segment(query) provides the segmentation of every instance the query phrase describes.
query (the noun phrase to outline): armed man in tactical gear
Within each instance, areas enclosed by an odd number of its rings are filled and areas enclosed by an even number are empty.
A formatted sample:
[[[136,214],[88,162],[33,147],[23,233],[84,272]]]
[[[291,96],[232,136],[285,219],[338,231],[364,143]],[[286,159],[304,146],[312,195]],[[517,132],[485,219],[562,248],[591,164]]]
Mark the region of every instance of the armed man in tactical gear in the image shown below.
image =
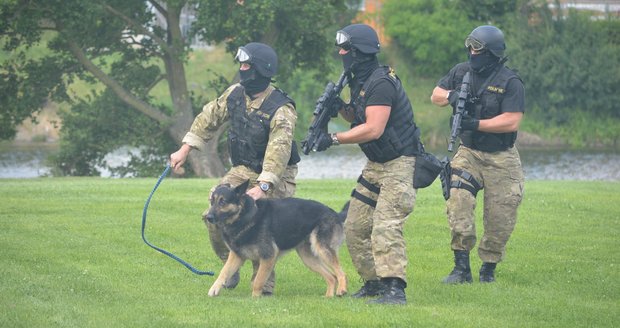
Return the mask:
[[[523,199],[524,177],[519,154],[514,144],[519,126],[525,110],[525,94],[523,82],[517,74],[503,65],[506,59],[504,52],[506,48],[503,33],[497,27],[485,25],[475,28],[465,40],[469,60],[458,64],[440,79],[431,96],[431,102],[442,107],[450,104],[455,109],[462,80],[467,72],[471,72],[473,79],[465,108],[466,113],[461,122],[460,145],[451,162],[451,174],[448,182],[447,214],[452,236],[451,247],[454,252],[455,268],[442,282],[450,284],[472,283],[469,254],[476,244],[476,232],[474,218],[477,193],[484,188],[484,212],[483,217],[484,233],[478,247],[478,254],[483,263],[479,272],[479,281],[484,283],[495,282],[495,265],[504,259],[506,245],[515,227],[518,207]]]
[[[368,302],[378,304],[405,304],[406,272],[407,259],[403,227],[407,217],[413,210],[416,194],[413,184],[415,157],[418,151],[418,130],[414,122],[413,109],[400,80],[389,66],[380,66],[376,55],[381,50],[376,32],[370,26],[362,24],[352,24],[337,32],[336,41],[346,74],[351,74],[349,85],[352,101],[346,105],[341,99],[339,112],[353,127],[347,131],[329,134],[325,131],[319,138],[318,152],[339,144],[358,144],[368,159],[352,195],[345,225],[346,243],[357,271],[365,282],[362,288],[351,296],[356,298],[380,296]]]
[[[219,127],[227,121],[232,122],[228,134],[228,146],[233,166],[219,182],[237,186],[250,179],[247,194],[256,199],[264,197],[273,198],[293,197],[296,186],[295,179],[298,170],[297,165],[300,159],[293,139],[297,116],[294,102],[281,90],[270,85],[273,76],[277,74],[278,60],[275,51],[266,44],[252,42],[239,48],[235,58],[240,64],[240,83],[230,86],[221,96],[205,105],[202,111],[195,119],[189,132],[185,135],[181,148],[170,156],[170,164],[175,170],[184,164],[189,153],[194,149],[202,150],[208,141],[214,137]],[[214,225],[205,220],[213,249],[220,259],[225,262],[228,256],[229,250],[223,241],[220,230]],[[272,295],[276,276],[273,272],[262,291],[264,295]],[[240,279],[238,271],[223,287],[234,288]],[[258,264],[253,262],[255,275]]]

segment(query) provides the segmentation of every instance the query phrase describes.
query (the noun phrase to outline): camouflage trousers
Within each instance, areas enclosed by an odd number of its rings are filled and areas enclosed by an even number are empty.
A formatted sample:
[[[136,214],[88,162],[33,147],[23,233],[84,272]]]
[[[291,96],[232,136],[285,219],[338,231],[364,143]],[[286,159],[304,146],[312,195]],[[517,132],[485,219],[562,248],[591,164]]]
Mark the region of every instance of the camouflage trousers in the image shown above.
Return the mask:
[[[297,165],[289,165],[284,174],[280,179],[280,183],[276,184],[267,193],[267,198],[278,198],[291,197],[294,195],[296,187],[295,178],[298,170]],[[259,174],[247,167],[242,165],[232,167],[227,173],[217,184],[222,184],[227,183],[233,186],[237,186],[250,179],[250,184],[248,190],[258,185],[257,180]],[[228,257],[229,252],[228,248],[223,240],[221,232],[215,225],[204,220],[208,230],[211,244],[214,251],[219,258],[225,263]],[[275,272],[274,270],[265,285],[263,291],[272,293],[275,285]],[[253,263],[253,268],[254,272],[252,278],[253,282],[258,267],[258,263]],[[209,197],[217,186],[216,184],[210,191]],[[208,207],[204,212],[203,217],[208,212]]]
[[[451,167],[470,173],[484,190],[484,205],[483,216],[484,232],[478,248],[479,257],[484,262],[497,263],[501,261],[505,254],[505,247],[516,225],[517,209],[523,197],[524,177],[519,154],[517,148],[513,147],[505,151],[490,153],[472,149],[461,145],[451,163]],[[451,188],[450,197],[446,202],[448,222],[450,226],[452,239],[451,246],[453,250],[470,250],[474,248],[477,240],[474,216],[476,205],[476,198],[469,190],[458,188]],[[452,173],[452,181],[460,180],[467,183],[465,179]]]
[[[368,161],[362,172],[362,178],[381,189],[378,194],[370,190],[359,181],[354,191],[376,202],[375,208],[352,196],[345,224],[346,243],[354,265],[358,273],[365,281],[388,277],[397,277],[406,281],[406,272],[407,260],[405,240],[403,234],[403,229],[407,216],[412,212],[416,196],[416,192],[413,186],[413,177],[415,157],[402,156],[391,161],[384,163],[379,163]]]

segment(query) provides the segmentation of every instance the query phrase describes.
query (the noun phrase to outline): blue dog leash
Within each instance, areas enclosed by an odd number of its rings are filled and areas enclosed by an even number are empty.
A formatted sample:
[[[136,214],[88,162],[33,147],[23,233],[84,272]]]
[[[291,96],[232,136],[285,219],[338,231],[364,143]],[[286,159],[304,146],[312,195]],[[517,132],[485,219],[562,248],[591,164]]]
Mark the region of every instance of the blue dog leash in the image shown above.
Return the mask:
[[[147,241],[145,234],[146,219],[148,206],[150,202],[153,195],[157,189],[160,184],[166,176],[170,170],[170,165],[167,165],[165,169],[159,178],[153,189],[150,194],[146,202],[143,210],[142,223],[142,238],[147,245],[160,252],[174,259],[185,266],[194,273],[200,275],[208,275],[213,276],[215,272],[209,271],[207,272],[198,270],[191,265],[175,255],[165,250],[155,246]]]

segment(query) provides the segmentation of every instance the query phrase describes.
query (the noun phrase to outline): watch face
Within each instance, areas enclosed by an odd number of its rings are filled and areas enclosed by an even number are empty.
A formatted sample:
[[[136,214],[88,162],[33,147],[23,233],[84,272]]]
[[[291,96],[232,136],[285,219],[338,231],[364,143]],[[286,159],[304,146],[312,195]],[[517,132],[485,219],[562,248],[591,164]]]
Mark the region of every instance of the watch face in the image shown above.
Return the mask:
[[[269,190],[269,184],[267,183],[261,182],[259,185],[261,190],[265,191],[265,192]]]

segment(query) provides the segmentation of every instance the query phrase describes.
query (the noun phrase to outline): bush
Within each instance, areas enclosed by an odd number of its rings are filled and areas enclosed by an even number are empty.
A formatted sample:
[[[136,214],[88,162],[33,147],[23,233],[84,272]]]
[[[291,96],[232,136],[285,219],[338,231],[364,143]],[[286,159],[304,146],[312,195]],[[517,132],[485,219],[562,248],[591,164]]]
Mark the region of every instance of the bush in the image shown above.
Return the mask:
[[[423,0],[403,0],[386,2],[383,11],[386,31],[403,50],[408,56],[418,72],[425,76],[439,76],[444,74],[455,64],[466,59],[463,43],[465,38],[471,30],[477,26],[477,22],[469,19],[466,12],[458,8],[458,2],[443,0],[439,1]]]
[[[562,125],[567,124],[573,111],[587,111],[598,117],[620,118],[620,114],[617,110],[620,99],[617,87],[620,83],[620,44],[617,31],[620,27],[620,21],[610,19],[602,21],[591,20],[590,13],[571,10],[565,17],[554,17],[546,5],[531,8],[528,16],[515,21],[509,35],[512,42],[509,52],[513,64],[517,67],[526,85],[528,108],[532,109],[535,114],[549,123]]]

